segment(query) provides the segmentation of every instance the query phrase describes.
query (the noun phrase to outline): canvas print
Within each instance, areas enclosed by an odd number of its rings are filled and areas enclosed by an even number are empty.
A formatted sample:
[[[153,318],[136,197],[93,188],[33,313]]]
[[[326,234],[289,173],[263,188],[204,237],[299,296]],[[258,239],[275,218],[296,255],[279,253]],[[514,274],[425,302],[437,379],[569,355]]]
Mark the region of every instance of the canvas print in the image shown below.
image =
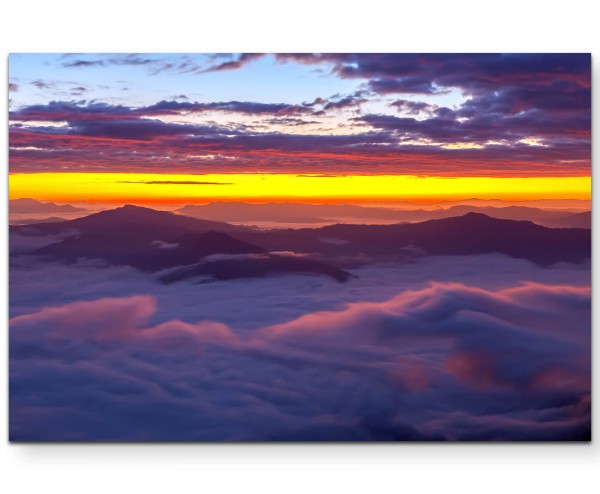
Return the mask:
[[[9,56],[9,436],[14,442],[45,442],[506,441],[590,441],[591,435],[591,62],[590,54],[469,54],[345,53],[219,54],[34,53]]]

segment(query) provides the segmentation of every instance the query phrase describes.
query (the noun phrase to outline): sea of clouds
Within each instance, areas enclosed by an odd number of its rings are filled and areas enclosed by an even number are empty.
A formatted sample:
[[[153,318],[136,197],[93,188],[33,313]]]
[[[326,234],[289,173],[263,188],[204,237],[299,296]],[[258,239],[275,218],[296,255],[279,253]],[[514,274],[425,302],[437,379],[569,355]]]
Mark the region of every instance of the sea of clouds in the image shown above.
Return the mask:
[[[152,276],[127,267],[112,267],[98,261],[83,261],[72,266],[44,261],[32,256],[12,256],[10,271],[10,435],[12,440],[118,441],[455,440],[581,440],[590,435],[590,266],[559,265],[548,269],[496,254],[472,257],[434,257],[407,264],[370,265],[351,271],[359,277],[342,284],[322,276],[292,275],[199,284],[184,282],[163,286]]]

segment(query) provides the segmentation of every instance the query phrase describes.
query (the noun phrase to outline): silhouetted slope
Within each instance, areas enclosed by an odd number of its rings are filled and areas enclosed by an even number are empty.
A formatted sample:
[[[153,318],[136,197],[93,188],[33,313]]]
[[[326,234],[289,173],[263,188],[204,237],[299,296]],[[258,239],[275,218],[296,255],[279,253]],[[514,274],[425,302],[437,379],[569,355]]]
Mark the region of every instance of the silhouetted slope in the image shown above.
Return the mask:
[[[547,265],[561,261],[578,262],[590,256],[591,237],[589,231],[576,229],[552,229],[543,227],[528,221],[518,221],[494,219],[482,214],[470,213],[464,216],[411,225],[415,245],[431,254],[449,254],[464,255],[497,252],[520,258],[524,258],[543,265]]]
[[[461,216],[470,213],[476,213],[483,214],[496,219],[506,219],[518,221],[529,221],[543,225],[545,221],[550,221],[555,218],[568,214],[566,211],[546,210],[533,207],[523,206],[514,206],[499,207],[483,206],[461,205],[456,205],[444,210],[434,212],[428,219],[440,219],[457,216]]]
[[[591,230],[575,228],[546,228],[528,221],[501,220],[473,212],[461,216],[415,223],[387,225],[359,225],[339,224],[316,229],[258,231],[216,222],[206,221],[135,206],[127,206],[66,222],[12,227],[11,231],[26,233],[56,233],[72,231],[74,235],[62,241],[41,248],[34,253],[73,263],[80,258],[101,258],[113,264],[127,264],[146,271],[155,271],[178,266],[201,264],[195,268],[201,274],[213,275],[218,279],[254,275],[261,276],[270,272],[296,271],[317,272],[334,277],[343,277],[335,268],[315,260],[281,256],[266,255],[258,259],[226,259],[210,266],[202,259],[213,254],[262,254],[285,251],[315,254],[334,260],[345,256],[369,259],[396,260],[426,255],[470,255],[498,253],[529,260],[541,265],[549,265],[560,261],[579,262],[591,256]]]
[[[592,218],[591,211],[587,211],[585,212],[575,213],[562,216],[554,219],[548,222],[548,226],[552,227],[561,228],[584,228],[591,229],[592,225]]]
[[[182,279],[200,274],[223,280],[245,277],[264,276],[271,273],[301,272],[325,275],[344,282],[350,275],[339,269],[318,261],[279,255],[268,254],[264,248],[236,238],[222,231],[206,230],[213,227],[241,232],[250,230],[221,223],[200,220],[139,207],[126,206],[66,222],[61,225],[35,225],[34,232],[55,233],[71,230],[77,233],[63,240],[37,249],[35,254],[67,262],[76,262],[79,258],[102,259],[114,265],[128,265],[149,272],[154,272],[179,266],[188,266],[175,277]],[[210,261],[208,257],[216,254],[234,257]],[[27,232],[25,228],[16,227],[12,231]]]
[[[357,255],[391,259],[405,257],[408,252],[420,251],[424,254],[437,255],[471,255],[497,252],[518,258],[524,258],[542,265],[548,265],[560,261],[579,262],[591,256],[591,231],[583,229],[551,229],[526,221],[503,220],[476,213],[469,213],[463,216],[427,221],[420,223],[392,225],[334,225],[316,229],[285,230],[243,233],[238,237],[264,246],[270,250],[295,250],[299,252],[319,253],[326,256]]]
[[[138,228],[143,225],[148,234],[150,229],[164,238],[173,238],[191,232],[203,232],[214,230],[228,232],[244,231],[246,228],[225,223],[201,220],[164,211],[160,211],[138,206],[127,205],[122,207],[93,214],[83,217],[59,223],[45,224],[32,224],[25,226],[15,226],[10,229],[27,234],[55,234],[67,231],[76,231],[80,233],[96,233],[100,231],[122,230],[127,227]]]
[[[211,231],[206,233],[190,233],[177,237],[158,235],[154,225],[129,225],[113,227],[108,233],[105,228],[98,231],[90,231],[80,236],[49,245],[37,250],[35,254],[47,256],[69,262],[74,262],[83,257],[104,259],[112,264],[128,265],[150,272],[181,265],[194,263],[206,256],[214,254],[239,254],[262,253],[264,249],[236,239],[224,233]]]
[[[221,202],[202,205],[187,205],[176,212],[193,217],[220,221],[243,222],[268,221],[284,223],[302,223],[323,222],[323,218],[332,217],[347,215],[348,207],[357,212],[366,209],[352,206],[325,206],[306,204],[275,203],[263,204],[253,204],[238,202]],[[339,208],[344,208],[343,212]]]
[[[450,207],[430,210],[418,209],[395,209],[383,207],[370,207],[337,204],[329,205],[278,203],[258,204],[251,204],[235,202],[221,202],[202,205],[188,205],[178,210],[179,213],[198,218],[230,222],[243,222],[266,221],[282,223],[315,223],[334,222],[347,223],[352,222],[381,223],[390,223],[419,222],[463,215],[471,212],[480,213],[500,219],[526,220],[550,226],[549,222],[569,215],[569,211],[546,210],[534,207],[522,206],[512,206],[500,207],[469,205],[455,205]]]

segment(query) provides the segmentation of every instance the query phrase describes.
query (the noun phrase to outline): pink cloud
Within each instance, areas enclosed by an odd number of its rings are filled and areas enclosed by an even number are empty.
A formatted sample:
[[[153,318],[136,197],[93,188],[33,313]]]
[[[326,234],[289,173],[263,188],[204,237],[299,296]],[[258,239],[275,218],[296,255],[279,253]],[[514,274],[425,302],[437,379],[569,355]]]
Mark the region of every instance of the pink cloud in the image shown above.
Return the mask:
[[[67,340],[71,342],[91,342],[96,343],[109,342],[136,345],[157,350],[161,348],[169,350],[196,346],[203,343],[216,342],[235,344],[236,337],[226,325],[216,322],[202,322],[191,324],[180,321],[170,321],[151,327],[148,322],[157,309],[155,297],[138,295],[124,298],[105,298],[92,301],[76,302],[60,307],[43,308],[37,313],[14,317],[10,321],[11,332],[19,333],[18,339],[30,339],[34,338],[47,339],[52,344]]]
[[[220,322],[204,321],[194,323],[172,320],[154,326],[151,322],[157,307],[154,297],[136,296],[73,303],[10,319],[11,385],[11,438],[23,440],[340,440],[551,440],[588,438],[590,426],[590,369],[589,348],[590,291],[585,288],[531,284],[492,292],[455,283],[436,283],[422,290],[406,291],[383,303],[356,302],[334,311],[315,312],[284,323],[251,330],[235,330]]]

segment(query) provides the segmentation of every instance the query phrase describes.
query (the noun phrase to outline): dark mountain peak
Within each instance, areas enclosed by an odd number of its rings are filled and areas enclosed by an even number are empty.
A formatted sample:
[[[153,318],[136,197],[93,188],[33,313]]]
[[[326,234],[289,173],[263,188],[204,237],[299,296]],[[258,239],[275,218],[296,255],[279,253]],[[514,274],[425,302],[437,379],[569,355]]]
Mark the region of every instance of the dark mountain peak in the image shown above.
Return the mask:
[[[480,213],[470,212],[463,215],[415,223],[384,225],[334,225],[316,229],[304,229],[250,233],[240,236],[245,240],[261,245],[271,251],[290,251],[321,254],[325,258],[363,256],[386,259],[405,259],[415,255],[475,255],[491,253],[501,253],[512,257],[527,259],[540,265],[550,265],[559,261],[580,262],[590,257],[590,231],[577,228],[558,229],[545,227],[529,221],[496,218]]]
[[[156,217],[156,216],[173,215],[173,213],[166,211],[162,211],[140,206],[128,204],[114,209],[104,211],[98,214],[104,213],[116,216],[121,216],[125,215],[129,216],[133,215],[138,216],[143,216],[141,215]]]
[[[459,234],[459,232],[488,231],[505,231],[510,235],[514,234],[518,231],[520,235],[526,232],[540,231],[543,227],[529,220],[497,218],[489,215],[477,212],[470,212],[463,215],[431,220],[420,223],[412,223],[412,227],[418,229],[424,228],[428,230],[433,228],[432,233],[437,229],[451,229],[454,233]]]
[[[107,219],[113,222],[147,222],[155,224],[181,225],[192,228],[196,227],[204,231],[211,230],[240,230],[244,228],[237,227],[221,222],[207,221],[180,214],[174,212],[133,205],[128,204],[117,208],[100,212],[81,219],[90,219],[94,217]]]
[[[482,213],[473,212],[469,212],[462,216],[464,219],[475,220],[484,220],[482,221],[489,220],[494,220],[494,218]]]
[[[146,214],[168,214],[173,215],[174,213],[170,211],[160,210],[148,207],[130,204],[126,204],[112,210],[107,210],[109,211],[129,213]]]
[[[140,210],[149,211],[157,211],[150,208],[145,207],[136,205],[128,204],[126,204],[118,208],[115,209],[117,210],[132,211],[142,211]]]
[[[27,230],[32,234],[54,234],[70,230],[75,230],[83,234],[88,234],[96,237],[104,235],[113,236],[118,232],[127,236],[128,239],[137,235],[144,238],[144,232],[155,240],[169,240],[186,233],[204,233],[210,230],[229,232],[237,232],[246,231],[247,228],[226,223],[198,219],[168,211],[162,211],[140,206],[126,205],[120,207],[95,213],[72,220],[65,221],[58,223],[42,223],[28,225]],[[10,231],[24,231],[25,227],[13,226]],[[113,241],[119,241],[115,237]]]
[[[485,224],[490,225],[509,225],[514,226],[521,225],[530,225],[534,227],[539,227],[539,225],[527,220],[518,220],[498,218],[482,213],[476,212],[469,212],[463,215],[445,218],[431,221],[442,223],[444,222],[448,223],[452,222],[466,225],[473,224],[481,225]]]
[[[10,201],[11,204],[25,204],[29,205],[34,204],[42,204],[41,202],[30,198],[18,198],[20,199],[15,199]]]
[[[126,205],[114,209],[106,210],[95,213],[66,222],[64,223],[69,226],[83,231],[96,230],[99,228],[114,228],[135,223],[139,225],[165,225],[172,224],[181,218],[184,220],[194,221],[193,219],[176,215],[167,211],[161,211],[139,206],[130,205]]]

